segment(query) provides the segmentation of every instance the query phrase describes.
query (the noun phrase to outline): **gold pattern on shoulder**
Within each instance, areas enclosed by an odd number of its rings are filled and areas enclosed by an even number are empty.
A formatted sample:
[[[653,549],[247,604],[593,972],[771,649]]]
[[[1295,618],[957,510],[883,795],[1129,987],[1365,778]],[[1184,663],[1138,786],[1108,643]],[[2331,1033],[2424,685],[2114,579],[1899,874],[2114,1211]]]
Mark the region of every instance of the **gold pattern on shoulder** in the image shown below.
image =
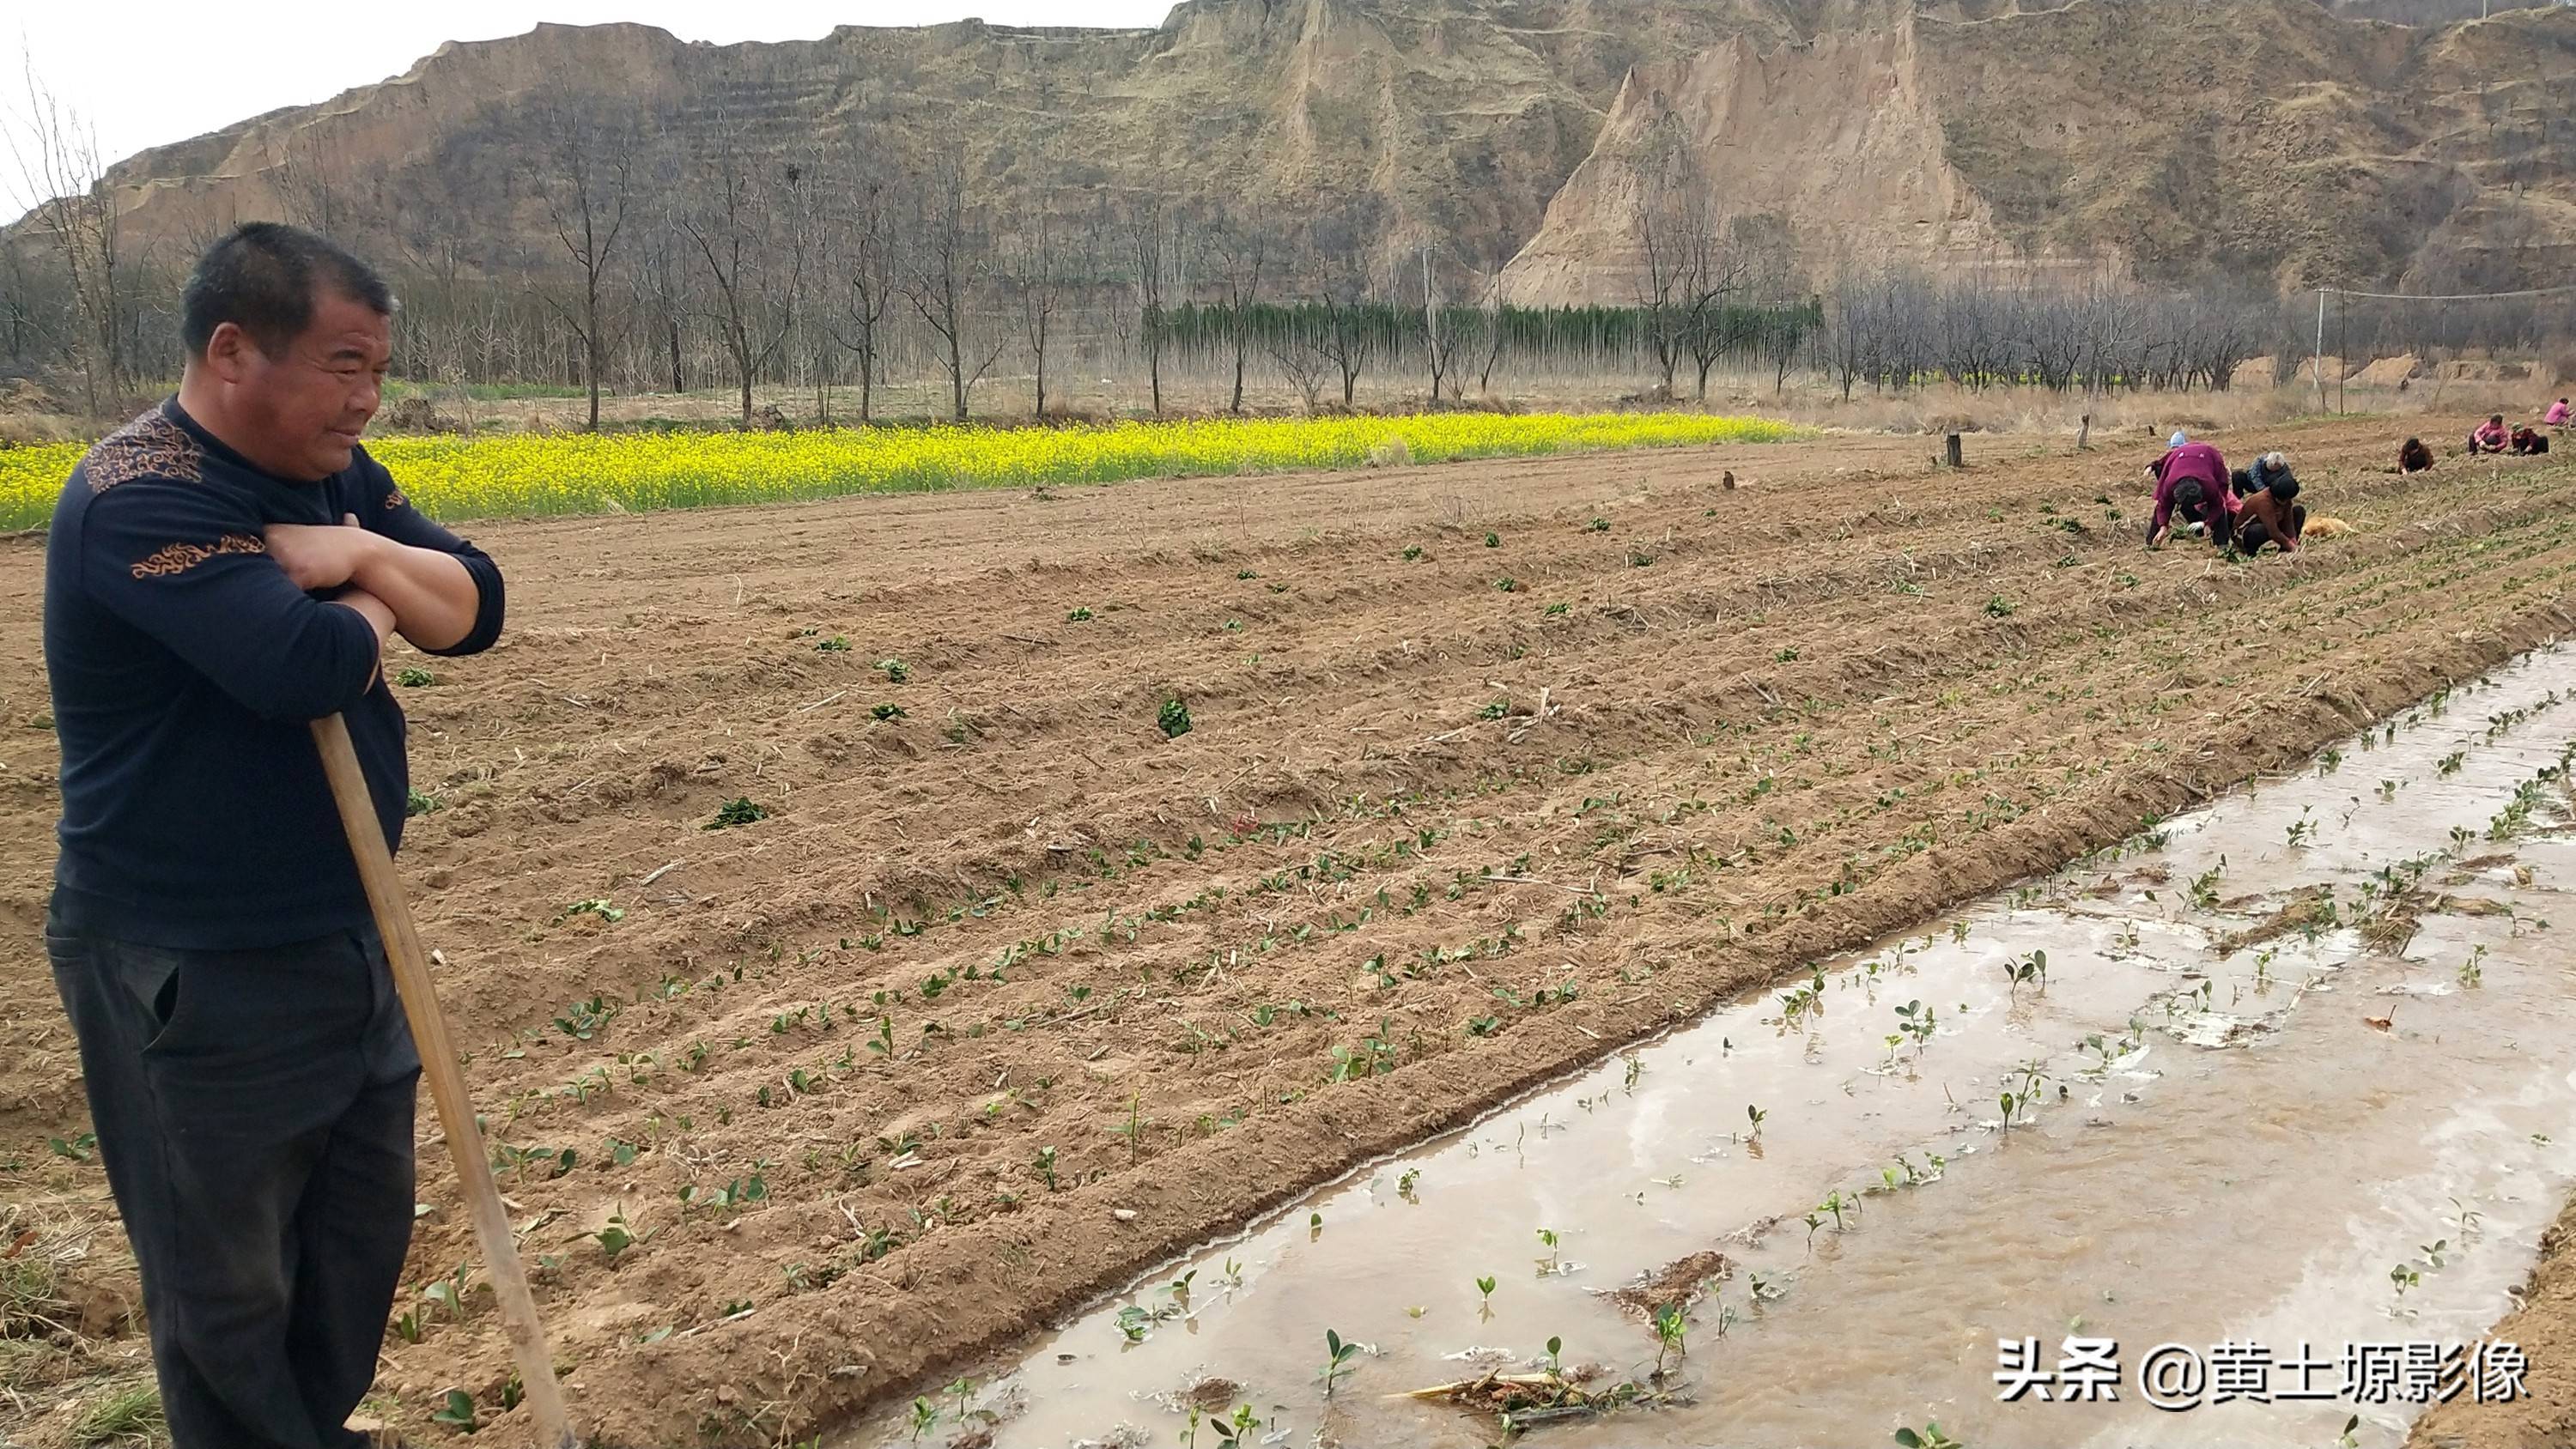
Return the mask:
[[[384,509],[389,512],[400,509],[407,503],[407,499],[397,487],[388,493],[384,501]]]
[[[182,574],[213,557],[229,554],[266,554],[265,541],[257,536],[241,534],[224,534],[211,545],[182,542],[169,543],[130,567],[131,575],[138,580]]]
[[[86,455],[81,466],[92,493],[102,493],[122,483],[148,477],[191,483],[202,481],[203,448],[184,430],[156,409],[141,415],[99,441]]]

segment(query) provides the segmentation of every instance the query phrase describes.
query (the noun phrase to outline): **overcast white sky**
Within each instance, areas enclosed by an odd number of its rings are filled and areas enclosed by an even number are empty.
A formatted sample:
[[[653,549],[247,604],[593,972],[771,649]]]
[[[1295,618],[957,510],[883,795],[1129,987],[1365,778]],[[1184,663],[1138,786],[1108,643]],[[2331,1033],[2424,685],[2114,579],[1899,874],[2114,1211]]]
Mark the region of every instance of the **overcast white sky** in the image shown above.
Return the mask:
[[[305,0],[19,0],[0,7],[0,123],[16,134],[26,107],[25,71],[31,60],[41,82],[95,126],[100,151],[111,163],[146,147],[188,138],[276,107],[320,101],[346,89],[400,74],[442,42],[522,34],[541,21],[580,24],[630,21],[658,25],[685,39],[722,43],[820,37],[838,24],[917,25],[975,16],[997,24],[1149,26],[1162,22],[1171,0],[626,0],[538,0],[535,4],[474,0],[376,0],[372,3]],[[0,150],[0,181],[16,182],[5,150]]]

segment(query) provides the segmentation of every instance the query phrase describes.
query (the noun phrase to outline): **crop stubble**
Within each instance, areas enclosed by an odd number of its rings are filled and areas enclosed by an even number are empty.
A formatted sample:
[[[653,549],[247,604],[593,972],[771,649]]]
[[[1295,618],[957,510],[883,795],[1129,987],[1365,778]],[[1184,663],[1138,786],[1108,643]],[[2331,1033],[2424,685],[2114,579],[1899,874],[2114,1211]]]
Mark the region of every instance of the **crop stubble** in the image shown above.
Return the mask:
[[[503,1171],[539,1285],[577,1414],[617,1442],[769,1442],[961,1366],[1193,1242],[1733,992],[2078,854],[2559,632],[2576,548],[2576,468],[2511,466],[2383,475],[2384,430],[2349,422],[2286,430],[2316,506],[2363,525],[2359,535],[2239,568],[2193,545],[2141,553],[2137,454],[2025,456],[1936,477],[1913,440],[1629,455],[1290,478],[490,525],[471,530],[513,573],[513,632],[504,647],[410,690],[416,782],[441,808],[414,821],[404,864],[494,1141],[578,1152],[572,1170]],[[37,945],[54,807],[34,620],[41,555],[22,543],[0,557],[6,939],[0,942],[0,1118],[22,1163],[0,1181],[72,1222],[105,1211],[97,1167],[50,1158],[43,1139],[81,1127],[76,1067]],[[415,1431],[450,1385],[477,1393],[494,1421],[508,1357],[486,1293],[460,1324],[436,1308],[419,1344],[389,1337],[380,1387]],[[474,1253],[437,1148],[407,1284],[434,1282]],[[679,1203],[758,1172],[768,1196],[735,1211]],[[553,1023],[594,994],[623,1008],[586,1042]],[[643,1240],[611,1259],[594,1237],[616,1211]],[[737,796],[770,811],[741,829],[701,828]],[[1195,728],[1167,742],[1155,717],[1175,696]]]

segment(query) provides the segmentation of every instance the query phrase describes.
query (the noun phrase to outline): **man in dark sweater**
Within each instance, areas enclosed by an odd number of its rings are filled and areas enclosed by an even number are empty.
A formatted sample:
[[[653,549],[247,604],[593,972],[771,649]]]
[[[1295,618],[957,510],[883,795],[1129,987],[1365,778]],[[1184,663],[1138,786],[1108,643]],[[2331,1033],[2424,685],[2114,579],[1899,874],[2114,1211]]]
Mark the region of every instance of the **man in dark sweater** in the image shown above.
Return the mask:
[[[358,440],[377,406],[390,349],[391,295],[365,264],[311,233],[255,222],[218,241],[199,262],[183,297],[184,369],[178,395],[100,441],[71,473],[48,535],[44,641],[62,757],[60,851],[45,935],[57,985],[76,1033],[99,1150],[138,1260],[167,1424],[177,1449],[340,1449],[365,1443],[343,1423],[368,1389],[413,1220],[413,1119],[419,1060],[306,722],[344,714],[388,840],[398,840],[409,797],[403,714],[380,672],[380,650],[394,633],[431,654],[471,654],[492,644],[503,621],[503,580],[489,558],[417,512]]]

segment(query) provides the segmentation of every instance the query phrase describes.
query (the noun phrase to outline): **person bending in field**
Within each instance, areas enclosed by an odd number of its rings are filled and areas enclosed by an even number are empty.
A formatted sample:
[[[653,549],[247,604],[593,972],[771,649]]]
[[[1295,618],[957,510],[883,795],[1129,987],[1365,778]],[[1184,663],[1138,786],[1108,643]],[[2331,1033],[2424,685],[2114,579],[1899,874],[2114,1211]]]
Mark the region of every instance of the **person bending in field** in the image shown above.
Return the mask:
[[[2571,415],[2571,405],[2568,397],[2562,397],[2548,409],[2543,420],[2545,425],[2552,428],[2565,428],[2569,426]]]
[[[2468,440],[2468,452],[2473,456],[2482,453],[2503,453],[2507,448],[2511,439],[2501,414],[2493,416],[2484,424],[2473,431]]]
[[[2233,517],[2235,502],[2230,471],[2219,451],[2212,445],[2190,441],[2185,433],[2177,432],[2167,453],[2148,469],[2155,482],[2154,506],[2147,534],[2148,546],[2155,547],[2171,532],[2177,512],[2185,523],[2201,527],[2223,546]]]
[[[2550,449],[2550,441],[2547,435],[2526,424],[2517,426],[2511,434],[2510,451],[2516,455],[2545,455]]]
[[[2409,437],[2401,447],[2399,458],[2399,473],[2408,474],[2431,470],[2436,462],[2428,447],[2419,438]]]
[[[2258,457],[2244,473],[2247,485],[2236,489],[2240,497],[2271,489],[2283,481],[2290,481],[2295,487],[2295,480],[2284,454],[2278,451],[2270,451]]]
[[[2301,486],[2285,469],[2271,484],[2239,500],[2235,531],[2235,549],[2248,556],[2258,555],[2266,545],[2277,545],[2281,553],[2295,552],[2306,525],[2307,510],[2296,502]]]

